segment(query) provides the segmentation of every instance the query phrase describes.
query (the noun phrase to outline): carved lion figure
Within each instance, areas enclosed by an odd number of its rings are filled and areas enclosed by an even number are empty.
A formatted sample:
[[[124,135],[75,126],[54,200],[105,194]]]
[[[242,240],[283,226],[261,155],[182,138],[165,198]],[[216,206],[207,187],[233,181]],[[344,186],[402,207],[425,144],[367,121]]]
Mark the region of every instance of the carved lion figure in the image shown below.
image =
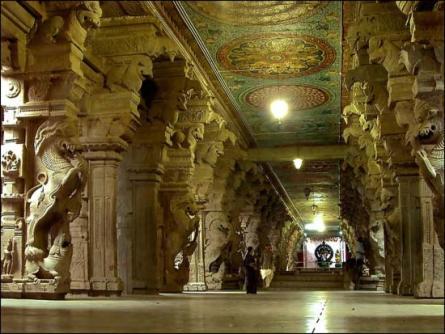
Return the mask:
[[[74,124],[50,119],[41,124],[37,131],[34,144],[37,158],[39,159],[44,170],[37,177],[39,184],[28,191],[27,196],[27,204],[28,214],[26,219],[27,227],[27,241],[25,251],[25,270],[29,279],[54,278],[62,282],[69,282],[70,275],[69,270],[72,252],[72,247],[69,229],[69,223],[79,216],[81,205],[81,192],[86,182],[87,172],[87,166],[79,151],[80,146],[74,141],[75,129]]]
[[[112,65],[106,76],[105,87],[109,89],[112,92],[122,91],[127,89],[132,91],[138,93],[141,87],[144,77],[152,77],[152,73],[153,65],[151,60],[148,56],[144,56],[133,56],[129,62],[118,63],[112,64]]]

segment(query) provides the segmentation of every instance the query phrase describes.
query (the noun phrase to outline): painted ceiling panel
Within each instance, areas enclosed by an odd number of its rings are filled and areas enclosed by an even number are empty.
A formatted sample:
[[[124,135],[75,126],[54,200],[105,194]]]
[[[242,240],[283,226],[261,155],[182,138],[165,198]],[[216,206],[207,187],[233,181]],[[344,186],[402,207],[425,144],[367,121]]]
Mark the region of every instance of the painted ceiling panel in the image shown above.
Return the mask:
[[[222,85],[259,147],[271,147],[304,144],[331,144],[340,142],[341,98],[341,73],[342,5],[340,1],[179,1],[176,5],[218,77]],[[271,166],[296,206],[307,205],[301,201],[302,188],[315,185],[328,187],[319,191],[326,203],[322,204],[332,217],[338,217],[338,190],[328,190],[338,186],[338,161],[328,166],[325,171],[313,170],[317,164],[308,163],[302,170],[296,171],[290,163],[272,163]],[[280,125],[272,116],[269,109],[270,103],[277,98],[287,100],[290,111]],[[305,221],[311,217],[302,217]]]
[[[339,133],[340,105],[341,24],[341,2],[310,1],[190,1],[181,4],[221,76],[242,116],[256,139],[260,139],[258,144],[270,146],[305,142],[338,143]],[[281,97],[289,102],[290,112],[284,121],[287,129],[280,129],[268,110],[271,100]],[[315,123],[311,131],[305,131],[297,137],[281,140],[279,136],[268,133],[298,132],[303,123]],[[324,122],[327,113],[338,121],[331,121],[329,125]]]

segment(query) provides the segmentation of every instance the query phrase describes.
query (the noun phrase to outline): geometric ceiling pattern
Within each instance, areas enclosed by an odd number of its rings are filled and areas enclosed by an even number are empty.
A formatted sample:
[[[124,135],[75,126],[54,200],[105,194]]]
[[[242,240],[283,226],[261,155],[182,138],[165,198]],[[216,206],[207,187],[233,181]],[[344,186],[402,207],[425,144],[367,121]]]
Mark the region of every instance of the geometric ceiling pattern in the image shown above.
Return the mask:
[[[342,21],[342,3],[338,1],[179,1],[175,4],[215,73],[241,119],[249,130],[258,147],[273,147],[303,144],[335,144],[340,142],[341,107]],[[333,203],[325,214],[338,217],[338,191],[331,190],[338,182],[338,162],[332,161],[330,168],[322,172],[311,169],[309,162],[299,171],[295,170],[290,163],[271,163],[272,168],[300,212],[305,212],[301,205],[307,206],[300,198],[306,185],[314,183],[320,186],[320,197]],[[280,125],[270,113],[270,103],[277,98],[287,100],[290,111]],[[311,216],[302,213],[304,222],[308,222]],[[324,185],[323,177],[332,180]],[[330,179],[326,176],[331,172]]]

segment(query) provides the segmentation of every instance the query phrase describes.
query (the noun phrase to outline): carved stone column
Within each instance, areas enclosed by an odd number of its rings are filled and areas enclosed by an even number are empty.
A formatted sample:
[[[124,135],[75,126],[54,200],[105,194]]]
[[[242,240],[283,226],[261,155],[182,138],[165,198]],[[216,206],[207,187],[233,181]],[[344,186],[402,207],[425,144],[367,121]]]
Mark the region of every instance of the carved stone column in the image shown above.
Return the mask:
[[[134,132],[138,122],[139,115],[137,109],[139,98],[135,93],[131,92],[99,93],[91,96],[91,107],[90,112],[83,122],[83,135],[81,139],[85,151],[84,155],[89,163],[89,173],[91,177],[88,186],[88,216],[90,249],[89,256],[91,289],[89,293],[93,295],[102,294],[120,294],[122,290],[122,283],[117,274],[116,206],[117,194],[117,170],[122,157],[121,153],[129,147],[125,139],[129,140]]]
[[[231,247],[230,240],[234,233],[232,225],[229,218],[229,213],[224,205],[224,201],[234,193],[229,193],[228,188],[236,188],[241,185],[243,176],[242,173],[234,173],[235,169],[235,163],[237,154],[236,150],[226,150],[224,154],[217,162],[215,169],[214,181],[209,193],[209,199],[205,206],[204,212],[204,224],[205,234],[204,253],[205,279],[209,290],[221,290],[223,281],[226,270],[226,263],[230,254],[229,249]]]
[[[219,114],[214,113],[213,121],[205,126],[204,140],[197,144],[195,159],[195,170],[192,181],[200,204],[206,206],[209,200],[208,196],[214,180],[214,170],[219,159],[224,153],[225,142],[230,141],[232,146],[235,145],[236,137],[230,130],[226,129],[226,123]],[[205,271],[206,273],[204,254],[204,243],[206,239],[205,232],[205,227],[204,212],[200,212],[200,222],[199,235],[197,239],[197,247],[191,258],[190,265],[190,278],[189,283],[183,288],[186,290],[197,290],[201,291],[207,289],[205,278]]]
[[[415,174],[397,175],[397,180],[399,184],[399,206],[401,214],[401,263],[401,281],[398,290],[400,295],[413,295],[415,286],[416,276],[419,271],[417,260],[421,250],[420,245],[418,241],[418,237],[421,233],[421,221],[419,197],[419,176]]]
[[[205,213],[201,210],[199,213],[199,234],[196,241],[197,243],[196,249],[191,258],[190,263],[190,268],[189,279],[188,283],[184,287],[184,291],[204,291],[208,288],[206,283],[205,276],[205,266],[204,249],[205,235],[204,218]],[[205,203],[200,203],[203,205]]]
[[[18,50],[10,54],[18,56],[18,60],[11,63],[12,68],[20,67],[20,81],[16,81],[26,94],[20,94],[11,84],[9,94],[16,94],[20,99],[6,107],[14,119],[21,120],[26,129],[26,160],[28,176],[25,180],[25,190],[27,190],[26,210],[22,219],[27,221],[26,245],[23,259],[25,263],[23,278],[15,281],[9,290],[17,296],[35,298],[63,298],[69,290],[70,282],[70,266],[73,247],[70,231],[70,223],[79,216],[81,201],[81,193],[87,179],[87,168],[79,151],[78,134],[78,116],[81,102],[85,92],[83,73],[81,66],[85,50],[84,44],[90,29],[98,27],[102,12],[98,2],[87,2],[46,3],[38,9],[46,20],[37,24],[33,34],[24,39],[16,34]],[[20,23],[15,32],[26,32],[27,24]],[[30,14],[22,8],[22,19]],[[27,49],[21,48],[27,41]],[[2,19],[2,40],[4,28]],[[2,73],[3,69],[3,49],[2,51]],[[21,10],[16,6],[17,14]],[[7,290],[2,287],[2,293]],[[2,18],[4,13],[2,5]]]
[[[433,206],[433,195],[431,191],[423,178],[421,178],[419,182],[419,189],[421,213],[422,220],[421,233],[422,238],[421,245],[421,253],[419,266],[420,266],[415,288],[414,295],[419,298],[438,297],[444,297],[443,282],[443,277],[444,273],[443,269],[443,250],[438,243],[437,237],[434,229]]]
[[[162,209],[160,205],[159,193],[161,181],[164,174],[164,164],[166,156],[166,147],[169,142],[168,129],[163,123],[150,124],[144,121],[142,126],[136,131],[133,142],[128,151],[124,156],[124,161],[120,167],[118,184],[119,190],[119,202],[121,206],[118,213],[119,226],[118,224],[119,248],[118,257],[120,276],[124,278],[125,288],[126,293],[157,293],[160,288],[160,281],[161,263],[159,263],[161,243],[160,227],[162,223]]]
[[[24,213],[24,208],[23,203],[25,196],[25,171],[26,161],[24,161],[26,156],[25,135],[24,129],[19,125],[19,121],[13,118],[8,119],[11,114],[5,113],[2,107],[2,113],[4,120],[2,123],[2,128],[3,134],[1,150],[1,171],[2,185],[1,204],[2,208],[1,221],[2,234],[1,235],[1,243],[2,247],[1,252],[2,265],[1,282],[12,282],[13,278],[21,278],[24,274],[24,248],[25,244],[24,233],[25,224],[23,219]]]

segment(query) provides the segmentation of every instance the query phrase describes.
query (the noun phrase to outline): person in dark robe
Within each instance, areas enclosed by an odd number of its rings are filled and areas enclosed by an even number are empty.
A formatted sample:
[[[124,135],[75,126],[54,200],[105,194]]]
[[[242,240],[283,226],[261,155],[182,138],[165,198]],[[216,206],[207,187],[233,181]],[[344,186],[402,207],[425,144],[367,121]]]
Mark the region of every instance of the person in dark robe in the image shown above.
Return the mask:
[[[248,247],[246,256],[245,256],[244,260],[245,276],[246,288],[247,294],[256,294],[257,292],[257,279],[258,281],[257,273],[258,269],[257,267],[257,263],[256,259],[253,254],[253,249],[252,247]]]

